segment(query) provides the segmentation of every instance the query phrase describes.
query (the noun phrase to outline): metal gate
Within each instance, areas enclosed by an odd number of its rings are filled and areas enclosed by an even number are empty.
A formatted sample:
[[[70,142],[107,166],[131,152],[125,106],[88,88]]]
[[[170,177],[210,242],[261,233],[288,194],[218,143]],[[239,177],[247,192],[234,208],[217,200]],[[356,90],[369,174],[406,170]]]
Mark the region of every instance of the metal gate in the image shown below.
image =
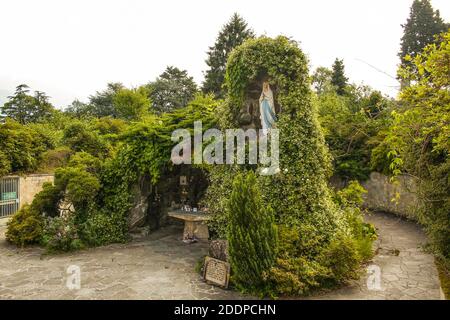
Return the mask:
[[[14,214],[19,208],[19,177],[5,177],[0,179],[0,218],[2,218]]]

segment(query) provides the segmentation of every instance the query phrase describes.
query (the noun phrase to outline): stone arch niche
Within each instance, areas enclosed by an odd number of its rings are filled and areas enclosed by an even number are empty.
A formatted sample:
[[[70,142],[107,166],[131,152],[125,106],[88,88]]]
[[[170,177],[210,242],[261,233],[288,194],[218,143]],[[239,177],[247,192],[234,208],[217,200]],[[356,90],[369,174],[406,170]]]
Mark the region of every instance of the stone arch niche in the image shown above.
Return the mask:
[[[281,107],[277,100],[278,87],[274,80],[268,76],[266,71],[262,71],[254,80],[250,82],[245,90],[245,97],[244,102],[240,110],[237,118],[239,126],[244,130],[251,129],[261,129],[260,110],[259,99],[261,95],[263,88],[263,84],[266,80],[269,82],[271,89],[274,95],[274,100],[276,115],[281,111]]]
[[[187,201],[184,203],[196,208],[207,187],[207,180],[203,171],[190,165],[179,165],[163,173],[159,182],[153,185],[149,176],[145,175],[140,176],[132,186],[131,193],[133,195],[132,206],[129,213],[128,220],[129,229],[133,233],[139,232],[144,227],[148,227],[148,231],[153,231],[158,229],[168,223],[168,218],[167,214],[173,202],[178,203],[182,202],[180,196],[182,192],[180,184],[180,177],[183,176],[187,177]]]

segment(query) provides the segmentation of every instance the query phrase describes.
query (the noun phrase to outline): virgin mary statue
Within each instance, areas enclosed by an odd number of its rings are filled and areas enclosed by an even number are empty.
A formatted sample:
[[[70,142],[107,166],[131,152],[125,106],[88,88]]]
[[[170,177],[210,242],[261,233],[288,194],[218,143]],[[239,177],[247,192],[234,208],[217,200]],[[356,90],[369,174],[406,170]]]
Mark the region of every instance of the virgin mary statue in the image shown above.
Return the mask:
[[[265,134],[272,128],[273,128],[277,119],[276,116],[274,102],[273,93],[267,81],[263,81],[263,89],[259,100],[260,108],[260,115],[263,132]]]

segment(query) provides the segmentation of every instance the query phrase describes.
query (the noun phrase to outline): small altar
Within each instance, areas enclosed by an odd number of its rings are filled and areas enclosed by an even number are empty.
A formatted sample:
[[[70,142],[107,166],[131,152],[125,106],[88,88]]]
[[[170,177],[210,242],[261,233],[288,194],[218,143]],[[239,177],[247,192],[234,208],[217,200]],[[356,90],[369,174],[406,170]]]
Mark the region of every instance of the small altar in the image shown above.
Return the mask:
[[[188,212],[180,210],[172,210],[168,212],[168,216],[176,219],[184,221],[184,225],[183,240],[195,239],[200,240],[208,240],[209,236],[208,226],[205,222],[209,219],[208,215],[202,212]]]

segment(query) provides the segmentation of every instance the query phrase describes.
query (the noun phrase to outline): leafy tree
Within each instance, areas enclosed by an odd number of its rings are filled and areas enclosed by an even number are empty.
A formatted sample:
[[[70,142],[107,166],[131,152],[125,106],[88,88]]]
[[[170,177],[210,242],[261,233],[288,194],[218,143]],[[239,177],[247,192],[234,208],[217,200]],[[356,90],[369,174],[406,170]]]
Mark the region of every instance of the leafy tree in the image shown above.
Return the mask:
[[[65,109],[65,113],[71,116],[78,118],[82,118],[92,116],[96,116],[95,109],[93,105],[84,103],[77,99],[72,102],[72,104]]]
[[[325,67],[318,67],[314,73],[313,73],[311,81],[312,81],[313,86],[315,89],[317,94],[321,94],[327,91],[329,91],[332,86],[331,83],[333,72],[329,69]]]
[[[119,83],[108,83],[106,90],[100,92],[96,92],[96,94],[89,97],[89,104],[85,107],[92,110],[91,112],[93,116],[100,117],[104,117],[109,116],[116,117],[117,115],[115,108],[113,103],[114,97],[120,90],[124,89],[123,84]]]
[[[90,204],[95,200],[96,195],[100,188],[100,183],[98,177],[90,171],[87,163],[81,163],[77,161],[73,167],[71,166],[63,168],[58,168],[55,172],[55,187],[59,190],[64,193],[65,199],[71,203],[78,212],[79,215],[86,213]],[[87,160],[91,161],[92,157]]]
[[[64,191],[59,186],[55,186],[52,182],[45,182],[42,187],[42,191],[36,194],[31,204],[31,208],[37,212],[38,212],[41,217],[56,217],[60,215],[59,206],[58,208],[59,203],[63,200],[64,196]]]
[[[355,179],[366,180],[371,172],[372,150],[380,144],[383,139],[378,137],[378,133],[390,125],[390,112],[393,107],[393,102],[389,99],[382,96],[380,92],[374,91],[369,88],[349,85],[346,90],[346,96],[340,96],[334,91],[329,91],[318,96],[319,119],[322,126],[327,144],[333,156],[334,175],[346,180]],[[377,162],[373,161],[373,166],[380,168],[380,163],[386,156],[377,157]]]
[[[34,96],[29,95],[29,87],[24,84],[17,86],[14,95],[8,97],[9,101],[5,103],[1,109],[1,113],[5,116],[15,120],[22,124],[26,124],[31,122],[35,122],[49,118],[52,113],[54,108],[48,100],[49,97],[44,93],[36,90]]]
[[[344,95],[346,91],[347,83],[348,79],[345,75],[344,66],[343,60],[337,59],[337,57],[332,67],[331,83],[336,89],[337,94],[340,95]]]
[[[337,87],[331,84],[333,72],[325,67],[318,67],[312,77],[312,83],[316,90],[319,115],[319,119],[324,130],[326,141],[333,156],[334,175],[344,180],[356,179],[366,180],[372,170],[387,173],[389,165],[385,155],[384,132],[390,124],[390,113],[394,104],[392,100],[385,97],[378,91],[373,91],[370,87],[345,84],[344,90],[345,94],[340,96],[337,92]]]
[[[148,110],[150,106],[150,102],[147,96],[147,92],[142,88],[140,89],[122,89],[117,92],[113,99],[113,104],[116,116],[123,119],[130,120],[139,120]]]
[[[7,118],[6,123],[0,124],[0,172],[6,173],[17,172],[28,172],[33,171],[36,169],[42,154],[48,149],[55,146],[51,142],[51,138],[42,131],[35,127],[22,125],[16,121]]]
[[[86,171],[95,175],[97,175],[100,173],[101,169],[102,162],[99,158],[95,157],[90,154],[86,152],[78,152],[71,156],[71,157],[68,163],[68,166],[73,167],[75,167],[83,169],[83,171]]]
[[[208,55],[206,62],[209,68],[205,73],[205,78],[202,90],[206,93],[214,93],[215,97],[223,98],[224,94],[222,87],[224,80],[228,55],[236,47],[240,45],[246,40],[255,36],[253,31],[248,26],[246,21],[235,12],[227,24],[223,26],[213,46],[209,48]]]
[[[152,104],[153,110],[159,113],[164,112],[169,112],[179,108],[185,107],[194,96],[197,91],[197,86],[192,77],[189,76],[186,70],[181,70],[172,66],[168,66],[164,72],[153,82],[148,85],[150,92],[150,97]]]
[[[423,204],[418,213],[419,218],[426,227],[436,253],[446,262],[447,268],[450,268],[450,182],[449,178],[450,162],[449,154],[450,150],[450,76],[450,31],[443,35],[439,44],[433,43],[427,46],[422,52],[413,58],[406,58],[415,67],[401,67],[399,71],[402,80],[408,81],[411,85],[402,89],[400,97],[403,108],[395,113],[393,123],[386,138],[391,150],[389,154],[392,160],[391,167],[394,174],[398,174],[403,171],[416,178],[418,187],[418,195]]]
[[[49,102],[49,96],[48,96],[43,92],[39,91],[35,91],[34,100],[34,111],[33,116],[30,122],[35,122],[44,120],[48,120],[53,114],[55,110],[54,109],[53,105]]]
[[[257,185],[257,180],[254,173],[250,172],[245,176],[241,174],[235,177],[231,194],[228,206],[228,215],[229,221],[227,239],[228,237],[230,258],[233,274],[233,279],[236,284],[243,289],[248,290],[259,290],[264,284],[264,277],[274,263],[276,255],[277,245],[277,228],[274,222],[274,212],[270,207],[263,204],[262,197]]]
[[[6,239],[10,242],[19,246],[23,246],[28,244],[39,243],[42,233],[44,222],[42,215],[30,205],[26,205],[13,215],[11,219],[7,223],[7,231],[5,234]]]
[[[139,118],[149,109],[150,103],[147,97],[148,93],[148,89],[144,87],[141,87],[137,89],[127,89],[120,83],[107,83],[107,89],[89,97],[89,103],[84,103],[78,100],[74,100],[70,106],[64,111],[67,115],[81,119],[90,117],[105,118],[105,117],[120,118],[127,120],[135,120]]]
[[[2,176],[8,174],[11,170],[11,164],[10,160],[4,150],[0,149],[0,176]]]
[[[105,117],[97,119],[96,119],[94,123],[94,128],[102,135],[113,135],[111,134],[117,135],[121,133],[125,130],[127,125],[126,123],[127,122],[122,119],[116,119],[109,117]]]
[[[440,16],[439,10],[434,11],[429,0],[414,0],[410,10],[410,15],[407,20],[406,24],[402,25],[404,33],[401,39],[401,48],[399,54],[398,54],[401,59],[401,63],[404,68],[406,65],[413,66],[414,64],[408,61],[404,60],[404,57],[409,56],[414,57],[418,54],[429,44],[435,42],[435,36],[443,32],[447,31],[450,25],[445,23]]]
[[[44,124],[48,126],[53,128],[53,130],[58,131],[63,130],[67,125],[73,121],[74,117],[74,116],[66,112],[56,109],[52,111],[52,116],[45,120],[46,121],[41,123]]]
[[[108,155],[109,151],[109,147],[102,137],[90,127],[87,123],[78,120],[74,121],[70,124],[64,129],[62,141],[66,145],[72,150],[76,152],[81,152],[83,151],[99,157]]]
[[[53,173],[56,168],[62,167],[66,165],[70,157],[74,152],[65,146],[61,146],[54,149],[50,149],[43,153],[39,162],[39,165],[36,172],[43,173]]]
[[[15,93],[13,96],[8,96],[9,101],[4,104],[1,110],[2,114],[5,116],[15,120],[22,124],[26,123],[28,119],[28,115],[32,109],[33,101],[32,97],[28,94],[29,92],[29,88],[26,84],[22,84],[18,86],[17,85]]]

